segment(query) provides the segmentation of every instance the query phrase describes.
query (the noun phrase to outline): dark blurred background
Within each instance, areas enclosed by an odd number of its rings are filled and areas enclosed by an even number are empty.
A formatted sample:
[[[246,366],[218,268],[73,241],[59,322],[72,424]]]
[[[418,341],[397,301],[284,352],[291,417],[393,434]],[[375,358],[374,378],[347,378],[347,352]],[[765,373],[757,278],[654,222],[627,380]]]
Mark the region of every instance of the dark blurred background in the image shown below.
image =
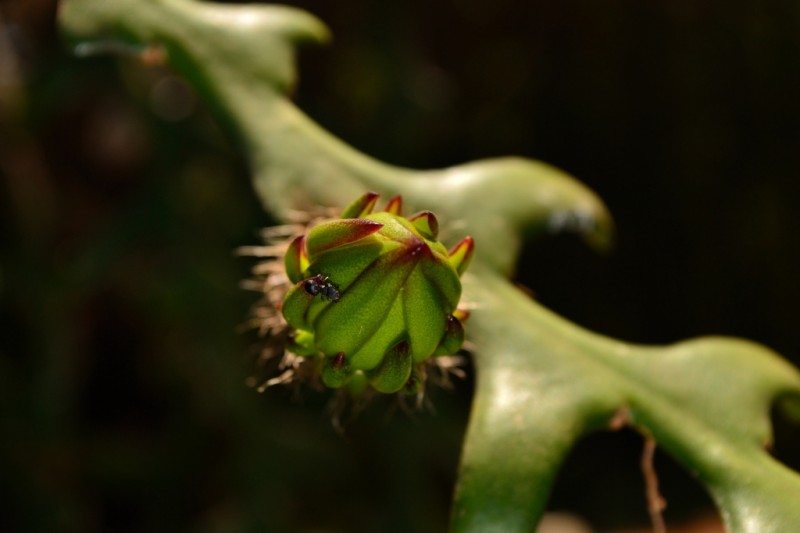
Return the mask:
[[[253,338],[236,332],[257,296],[238,288],[253,262],[233,255],[235,247],[258,243],[258,229],[271,223],[251,191],[244,156],[186,84],[162,67],[146,67],[132,58],[75,59],[57,37],[54,0],[4,0],[0,10],[0,531],[110,531],[443,532],[471,395],[471,380],[432,394],[436,410],[408,416],[379,401],[339,436],[330,426],[325,394],[272,389],[261,395],[243,385],[252,368]],[[635,342],[666,343],[703,334],[737,335],[760,341],[800,364],[798,316],[800,257],[800,3],[793,1],[627,0],[379,2],[310,0],[291,3],[318,15],[333,29],[333,46],[302,53],[297,103],[325,127],[360,149],[389,162],[415,167],[440,167],[485,157],[515,154],[547,161],[581,178],[608,203],[618,226],[617,246],[607,256],[593,252],[571,235],[531,244],[520,263],[518,277],[542,303],[587,328]],[[590,437],[573,453],[553,493],[552,508],[577,513],[602,532],[648,524],[638,464],[642,441],[630,431]],[[680,524],[713,508],[702,487],[662,454],[656,460],[669,506],[667,523]],[[775,455],[792,467],[800,467],[800,431],[777,413]]]

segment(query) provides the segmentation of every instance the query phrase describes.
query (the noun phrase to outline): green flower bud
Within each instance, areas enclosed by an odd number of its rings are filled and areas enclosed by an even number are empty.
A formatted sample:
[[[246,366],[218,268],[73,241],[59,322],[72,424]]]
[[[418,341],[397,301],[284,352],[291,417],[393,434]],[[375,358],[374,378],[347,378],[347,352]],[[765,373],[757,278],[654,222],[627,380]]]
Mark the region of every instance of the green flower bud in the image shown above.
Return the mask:
[[[402,216],[402,199],[398,196],[391,200],[384,211],[373,213],[378,194],[367,193],[343,211],[342,218],[321,223],[291,243],[285,258],[286,273],[293,285],[283,301],[282,312],[289,325],[296,330],[290,350],[303,357],[316,353],[323,360],[320,366],[322,380],[328,387],[339,388],[349,385],[356,375],[359,382],[365,378],[375,390],[386,393],[418,390],[420,372],[414,370],[432,356],[452,354],[459,350],[464,338],[462,322],[465,313],[455,311],[461,295],[460,276],[468,266],[474,247],[472,239],[467,237],[450,252],[437,240],[438,222],[433,213],[425,211],[408,218]]]

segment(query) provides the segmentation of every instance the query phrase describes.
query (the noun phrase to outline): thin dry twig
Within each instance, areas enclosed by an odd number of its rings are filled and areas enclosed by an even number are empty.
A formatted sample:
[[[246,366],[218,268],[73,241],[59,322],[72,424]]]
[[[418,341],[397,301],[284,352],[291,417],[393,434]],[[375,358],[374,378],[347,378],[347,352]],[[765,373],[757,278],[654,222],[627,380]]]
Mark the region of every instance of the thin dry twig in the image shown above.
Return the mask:
[[[667,531],[662,512],[666,507],[666,501],[660,493],[658,486],[658,478],[655,470],[653,461],[656,448],[656,441],[650,436],[645,436],[644,446],[641,461],[641,466],[644,477],[648,510],[653,528],[653,533],[666,533]]]

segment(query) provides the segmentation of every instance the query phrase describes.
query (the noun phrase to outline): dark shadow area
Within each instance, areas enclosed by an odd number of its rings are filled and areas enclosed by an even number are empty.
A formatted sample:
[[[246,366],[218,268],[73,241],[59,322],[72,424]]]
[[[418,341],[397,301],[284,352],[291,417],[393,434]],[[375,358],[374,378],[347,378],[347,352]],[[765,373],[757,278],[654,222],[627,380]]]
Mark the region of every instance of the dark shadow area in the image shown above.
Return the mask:
[[[773,406],[770,416],[773,433],[773,445],[770,451],[775,458],[791,469],[800,472],[800,425],[798,421],[800,417],[800,398],[784,398],[778,400]]]
[[[646,498],[645,483],[640,463],[644,444],[642,437],[631,430],[595,433],[579,442],[567,459],[555,484],[549,505],[549,511],[573,514],[583,518],[598,532],[647,530],[651,527]],[[700,484],[668,456],[657,450],[653,462],[658,479],[660,492],[668,503],[663,515],[668,528],[682,525],[701,516],[716,515],[716,510],[710,497]]]

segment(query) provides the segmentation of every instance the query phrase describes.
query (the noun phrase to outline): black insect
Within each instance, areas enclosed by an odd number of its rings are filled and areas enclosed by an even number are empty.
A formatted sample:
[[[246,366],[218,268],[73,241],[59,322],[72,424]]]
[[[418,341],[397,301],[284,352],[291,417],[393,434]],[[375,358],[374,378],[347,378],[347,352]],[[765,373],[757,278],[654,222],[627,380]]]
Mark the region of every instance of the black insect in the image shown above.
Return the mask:
[[[318,274],[305,280],[303,284],[305,291],[313,296],[320,294],[322,298],[336,303],[340,298],[340,293],[338,288],[326,275]]]

